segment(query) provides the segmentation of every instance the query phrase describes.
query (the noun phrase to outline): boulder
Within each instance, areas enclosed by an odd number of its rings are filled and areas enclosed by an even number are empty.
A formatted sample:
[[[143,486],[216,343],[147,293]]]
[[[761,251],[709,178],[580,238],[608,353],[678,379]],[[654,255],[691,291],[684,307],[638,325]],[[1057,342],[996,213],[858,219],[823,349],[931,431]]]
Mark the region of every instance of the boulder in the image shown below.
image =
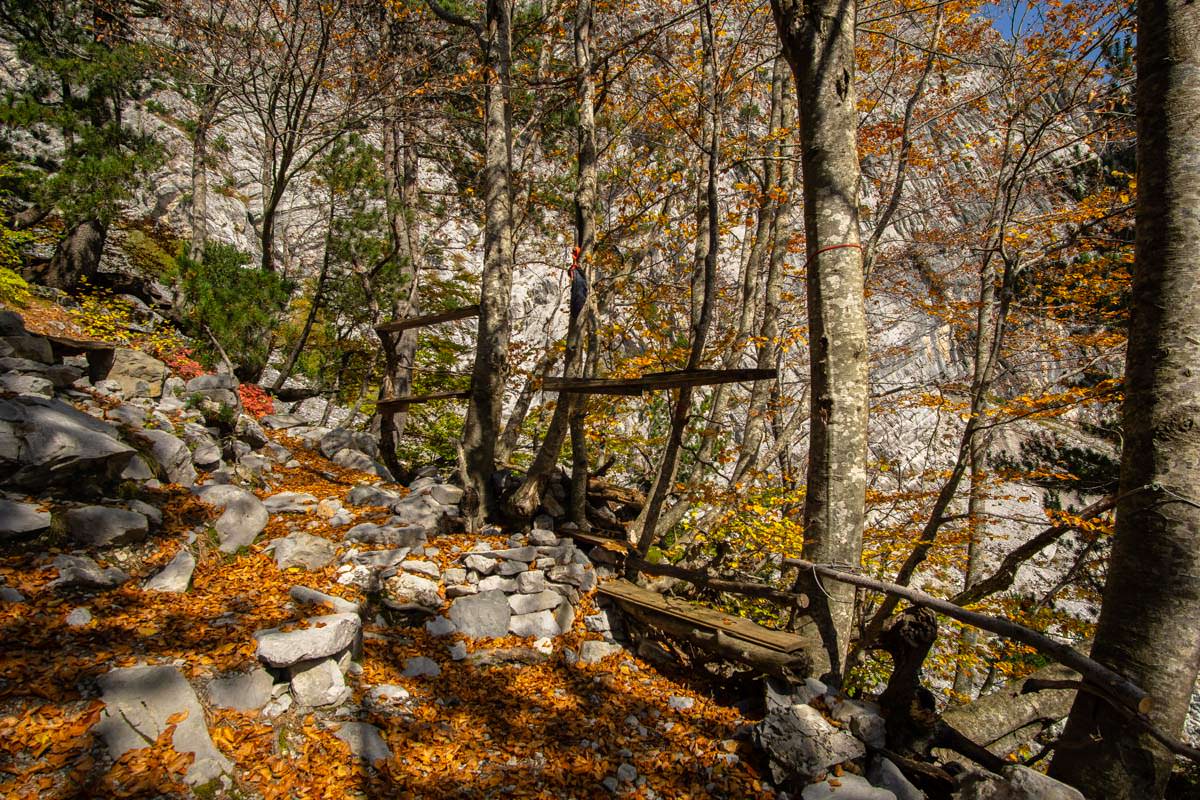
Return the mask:
[[[447,484],[438,484],[430,487],[429,492],[430,496],[439,503],[445,505],[455,505],[459,504],[465,491],[460,487]]]
[[[97,679],[105,706],[100,722],[92,729],[103,738],[112,757],[116,759],[130,750],[144,748],[166,729],[168,718],[182,714],[184,719],[176,724],[172,739],[172,747],[179,753],[192,753],[196,756],[186,772],[186,782],[194,786],[205,784],[232,770],[233,766],[215,747],[208,733],[203,710],[189,684],[174,666],[137,666],[115,669]]]
[[[38,510],[37,504],[14,502],[0,497],[0,541],[10,539],[37,535],[49,529],[52,518],[50,512]]]
[[[405,677],[435,677],[439,675],[441,671],[439,665],[433,660],[424,656],[418,656],[406,659],[402,675]]]
[[[150,454],[159,467],[167,482],[189,487],[194,485],[197,475],[190,452],[184,441],[166,431],[154,429],[144,429],[135,436],[149,448]]]
[[[509,630],[514,635],[525,637],[540,638],[557,636],[561,632],[553,614],[548,610],[542,610],[532,613],[514,615],[510,617]]]
[[[415,547],[425,542],[427,537],[425,528],[418,526],[401,526],[389,525],[383,526],[372,523],[361,523],[348,530],[345,536],[345,541],[357,541],[372,544],[388,545],[395,547]]]
[[[392,608],[404,610],[417,608],[435,611],[441,608],[443,601],[438,591],[438,583],[423,577],[407,573],[400,573],[387,579],[383,585],[383,597],[385,604]]]
[[[128,574],[116,567],[101,568],[94,560],[86,556],[63,555],[56,556],[51,565],[58,570],[58,577],[48,585],[53,589],[96,590],[112,588],[122,584],[130,579]]]
[[[257,657],[269,666],[278,667],[288,667],[302,661],[326,658],[356,645],[361,634],[361,623],[357,614],[340,613],[306,619],[306,627],[286,631],[271,629],[257,631],[254,635],[257,642]]]
[[[535,594],[516,594],[509,596],[508,601],[513,613],[520,615],[552,610],[565,602],[565,598],[556,592],[546,590]]]
[[[364,473],[373,474],[386,481],[393,481],[394,477],[386,467],[369,456],[356,450],[347,448],[338,452],[331,458],[332,462],[342,467]]]
[[[391,751],[378,728],[368,723],[358,722],[344,722],[334,735],[349,746],[353,755],[369,764],[373,765],[380,761],[388,761],[392,756]]]
[[[264,707],[271,699],[274,683],[272,676],[263,667],[256,667],[249,672],[219,677],[210,682],[207,690],[211,704],[217,707],[238,710],[258,710]]]
[[[624,653],[623,647],[613,643],[591,640],[587,640],[581,645],[578,657],[580,662],[587,664],[597,663],[611,655]]]
[[[147,537],[149,528],[147,517],[142,514],[124,509],[102,506],[90,506],[68,510],[65,516],[68,533],[75,542],[86,547],[101,547],[134,543],[142,541]]]
[[[390,506],[400,499],[398,494],[375,486],[359,485],[352,488],[346,497],[346,504],[350,506]]]
[[[52,346],[46,338],[39,336],[25,334],[14,336],[7,336],[0,338],[8,347],[13,357],[30,360],[49,365],[55,362]]]
[[[282,430],[304,425],[306,420],[291,414],[272,414],[261,418],[260,422],[264,427],[276,430]]]
[[[867,777],[872,785],[891,791],[897,800],[926,800],[926,795],[909,781],[891,760],[882,756],[878,756],[871,761],[867,771]]]
[[[482,591],[477,594],[460,597],[454,600],[450,607],[448,615],[460,632],[471,638],[497,638],[507,635],[511,616],[511,611],[507,596],[501,591]]]
[[[170,373],[167,366],[162,362],[138,350],[118,347],[114,350],[112,365],[105,379],[120,383],[121,394],[126,397],[143,397],[158,398],[162,396],[164,382]]]
[[[351,690],[345,683],[344,677],[335,660],[330,658],[300,662],[290,668],[292,694],[300,704],[310,707],[340,705],[350,698]]]
[[[835,728],[816,709],[806,705],[796,705],[787,709],[770,712],[754,729],[752,736],[755,743],[768,757],[770,770],[776,783],[782,785],[797,779],[806,782],[836,764],[862,757],[866,752],[865,745],[856,738]]]
[[[322,569],[335,560],[335,544],[328,540],[308,533],[298,532],[272,541],[274,558],[279,569],[283,570],[293,567],[314,570]]]
[[[327,458],[332,459],[340,451],[348,449],[364,454],[373,459],[377,457],[379,452],[376,438],[369,433],[354,431],[340,428],[331,430],[320,439],[319,450]]]
[[[0,475],[5,475],[0,484],[34,490],[72,481],[75,477],[110,479],[117,478],[136,451],[117,439],[112,427],[58,400],[27,396],[0,399]]]
[[[269,441],[261,425],[249,416],[242,414],[237,419],[234,430],[234,435],[238,440],[247,444],[253,449],[258,449],[268,444]]]
[[[298,514],[306,514],[314,511],[318,502],[317,498],[311,494],[294,492],[282,492],[269,497],[263,502],[268,512],[275,514],[293,513]]]
[[[897,800],[896,795],[889,790],[872,786],[869,781],[858,775],[847,772],[839,776],[830,776],[824,780],[805,787],[800,796],[802,800]]]
[[[197,493],[202,501],[224,511],[214,524],[219,540],[219,548],[222,552],[231,553],[252,543],[265,527],[269,520],[269,514],[264,504],[254,495],[242,488],[230,485],[212,485],[199,488]]]
[[[76,607],[65,618],[66,624],[71,627],[83,627],[89,624],[93,620],[93,616],[90,610],[85,607]]]
[[[0,376],[0,393],[10,393],[18,395],[51,398],[54,394],[54,384],[49,379],[35,375],[27,375],[14,372],[7,372]]]
[[[1003,768],[999,776],[989,772],[979,771],[972,772],[960,778],[959,789],[953,796],[954,800],[1084,800],[1084,796],[1074,788],[1021,765],[1011,765]]]
[[[187,591],[197,562],[191,552],[184,547],[176,555],[161,571],[152,577],[145,583],[143,589],[171,593],[182,593]]]

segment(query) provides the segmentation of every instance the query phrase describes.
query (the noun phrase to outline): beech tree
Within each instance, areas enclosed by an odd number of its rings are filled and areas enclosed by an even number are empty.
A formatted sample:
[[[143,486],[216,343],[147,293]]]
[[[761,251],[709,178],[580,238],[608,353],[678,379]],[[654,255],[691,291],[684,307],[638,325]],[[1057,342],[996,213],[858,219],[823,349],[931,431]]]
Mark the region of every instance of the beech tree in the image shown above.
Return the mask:
[[[772,0],[772,7],[785,56],[791,66],[798,93],[806,239],[810,361],[810,443],[804,516],[804,556],[814,561],[845,563],[857,568],[861,555],[866,479],[868,388],[868,350],[858,209],[859,163],[856,145],[857,113],[855,86],[855,0]],[[853,620],[854,590],[847,586],[815,586],[815,577],[802,574],[829,659],[830,672],[840,676]]]
[[[1200,661],[1200,503],[1194,492],[1200,472],[1200,264],[1200,131],[1200,7],[1189,0],[1146,0],[1138,3],[1137,64],[1137,140],[1138,188],[1134,280],[1123,411],[1124,442],[1115,539],[1092,657],[1143,687],[1153,698],[1150,720],[1170,736],[1181,732]],[[1170,752],[1099,697],[1083,690],[1077,694],[1064,734],[1051,766],[1051,775],[1080,788],[1088,797],[1119,800],[1163,797],[1173,762]]]

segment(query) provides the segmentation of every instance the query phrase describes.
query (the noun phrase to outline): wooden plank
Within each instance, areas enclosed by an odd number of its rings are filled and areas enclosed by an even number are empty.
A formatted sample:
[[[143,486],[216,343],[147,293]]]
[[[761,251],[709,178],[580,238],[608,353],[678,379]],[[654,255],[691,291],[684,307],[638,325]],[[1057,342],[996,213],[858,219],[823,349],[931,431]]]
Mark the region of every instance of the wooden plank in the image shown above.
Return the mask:
[[[392,321],[377,326],[376,330],[381,333],[395,333],[414,328],[421,327],[478,316],[480,312],[479,304],[473,305],[425,315]]]
[[[575,540],[593,546],[598,546],[615,552],[626,553],[630,550],[632,546],[629,542],[609,537],[601,536],[577,530],[571,530],[569,531],[560,531]]]
[[[463,390],[459,391],[446,392],[424,395],[391,397],[377,402],[376,408],[384,410],[435,401],[453,399],[464,399],[470,396],[470,390]]]
[[[697,370],[682,370],[647,374],[636,378],[608,379],[546,378],[543,383],[543,390],[569,393],[631,395],[654,390],[706,385],[774,379],[779,373],[773,369],[741,369],[727,370],[701,369]]]
[[[651,563],[630,554],[626,563],[639,571],[652,575],[672,577],[719,592],[766,599],[785,607],[807,608],[810,603],[806,594],[781,590],[769,585],[756,582],[740,581],[712,576],[700,571],[684,568],[668,563]]]
[[[602,581],[598,592],[619,601],[629,603],[654,611],[667,614],[702,628],[721,632],[728,636],[746,641],[784,653],[791,653],[803,648],[804,639],[795,634],[768,629],[749,620],[675,598],[670,598],[621,579]]]

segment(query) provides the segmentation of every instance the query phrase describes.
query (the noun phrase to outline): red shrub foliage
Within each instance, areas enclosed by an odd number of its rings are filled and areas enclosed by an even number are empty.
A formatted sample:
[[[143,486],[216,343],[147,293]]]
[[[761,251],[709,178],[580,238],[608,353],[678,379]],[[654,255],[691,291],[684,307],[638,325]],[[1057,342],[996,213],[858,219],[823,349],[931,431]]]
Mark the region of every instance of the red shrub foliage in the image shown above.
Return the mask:
[[[258,384],[242,384],[238,385],[238,393],[246,413],[257,419],[261,418],[274,412],[274,400]]]

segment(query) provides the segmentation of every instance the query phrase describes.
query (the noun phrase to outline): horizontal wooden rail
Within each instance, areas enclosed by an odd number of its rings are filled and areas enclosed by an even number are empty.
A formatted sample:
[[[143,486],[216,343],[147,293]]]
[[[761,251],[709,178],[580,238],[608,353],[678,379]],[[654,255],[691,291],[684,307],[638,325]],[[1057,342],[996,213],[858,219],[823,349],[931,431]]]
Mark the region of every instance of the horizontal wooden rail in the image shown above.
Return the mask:
[[[773,369],[735,369],[729,370],[700,369],[652,373],[633,378],[610,379],[580,378],[545,378],[542,389],[566,393],[636,395],[647,391],[695,386],[774,379],[779,373]]]
[[[406,407],[410,405],[419,404],[441,400],[458,399],[464,399],[470,396],[470,390],[455,391],[429,394],[425,395],[401,396],[386,398],[376,403],[377,410],[385,410]]]
[[[425,315],[387,322],[376,327],[376,331],[383,333],[395,333],[414,328],[422,327],[478,316],[480,312],[479,304],[473,305]]]

